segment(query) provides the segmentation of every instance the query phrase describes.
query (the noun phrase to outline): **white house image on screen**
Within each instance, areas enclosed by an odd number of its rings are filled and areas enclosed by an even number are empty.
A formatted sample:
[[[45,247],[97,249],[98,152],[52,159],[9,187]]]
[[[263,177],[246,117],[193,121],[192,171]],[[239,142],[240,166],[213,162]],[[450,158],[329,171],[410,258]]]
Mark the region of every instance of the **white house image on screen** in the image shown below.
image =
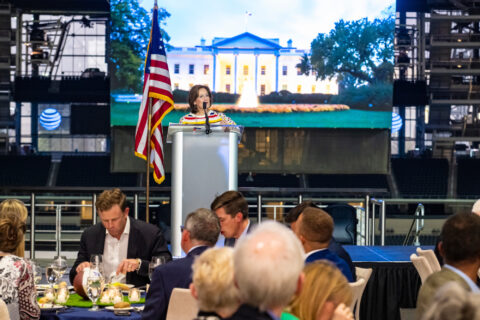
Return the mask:
[[[211,45],[206,45],[206,41],[202,39],[200,45],[193,47],[175,47],[168,50],[167,56],[173,89],[189,90],[194,84],[206,84],[215,92],[243,93],[248,88],[255,91],[259,96],[283,90],[287,90],[293,93],[315,93],[338,94],[338,86],[335,80],[317,81],[315,75],[301,75],[297,66],[305,53],[309,53],[309,50],[299,49],[292,46],[292,41],[288,40],[287,47],[282,47],[279,43],[279,39],[268,39],[246,32],[230,38],[214,38]]]

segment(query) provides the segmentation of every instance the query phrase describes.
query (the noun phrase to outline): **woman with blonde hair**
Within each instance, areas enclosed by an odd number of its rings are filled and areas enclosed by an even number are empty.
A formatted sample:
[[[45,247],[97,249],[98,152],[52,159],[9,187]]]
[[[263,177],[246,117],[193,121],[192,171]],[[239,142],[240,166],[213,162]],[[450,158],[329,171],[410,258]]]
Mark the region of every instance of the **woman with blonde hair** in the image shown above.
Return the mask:
[[[196,259],[192,267],[193,271],[192,283],[190,289],[193,296],[197,300],[199,308],[199,312],[196,320],[215,320],[227,318],[233,314],[237,309],[239,305],[239,294],[233,279],[233,249],[228,247],[222,248],[212,248],[207,250]]]
[[[27,208],[22,201],[15,199],[8,199],[0,202],[0,218],[7,213],[12,213],[19,216],[22,221],[26,222],[28,214]],[[18,246],[13,254],[19,257],[24,257],[25,245],[24,239]]]
[[[30,264],[23,258],[14,255],[18,247],[23,241],[26,229],[25,224],[21,216],[13,212],[2,211],[0,217],[0,299],[6,303],[11,320],[17,320],[38,319],[40,316],[40,310],[36,300],[36,294],[32,268]]]
[[[351,290],[347,280],[340,270],[326,260],[320,260],[306,265],[304,269],[305,278],[303,287],[299,295],[295,297],[287,309],[288,313],[292,314],[302,320],[328,320],[353,319],[353,315],[351,311],[347,306],[351,304],[353,298]]]

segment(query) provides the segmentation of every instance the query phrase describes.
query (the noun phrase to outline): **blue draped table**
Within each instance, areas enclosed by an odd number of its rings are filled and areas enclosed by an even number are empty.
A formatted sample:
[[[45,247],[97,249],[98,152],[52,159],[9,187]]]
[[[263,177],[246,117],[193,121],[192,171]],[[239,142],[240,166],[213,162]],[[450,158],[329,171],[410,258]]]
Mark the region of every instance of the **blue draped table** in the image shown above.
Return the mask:
[[[40,320],[82,320],[86,319],[103,320],[135,319],[141,319],[141,314],[132,310],[130,316],[119,316],[115,315],[113,311],[110,311],[102,308],[98,311],[89,311],[88,308],[69,307],[68,309],[62,310],[58,313],[58,315],[56,311],[50,311],[42,310]]]
[[[381,319],[396,320],[400,320],[400,309],[406,308],[407,309],[415,308],[418,293],[421,283],[419,275],[410,260],[410,255],[416,252],[417,247],[413,246],[352,246],[348,245],[344,247],[351,257],[355,266],[363,268],[372,268],[373,272],[367,284],[361,300],[360,317],[361,320],[376,320]],[[420,246],[424,249],[433,249],[433,246]]]

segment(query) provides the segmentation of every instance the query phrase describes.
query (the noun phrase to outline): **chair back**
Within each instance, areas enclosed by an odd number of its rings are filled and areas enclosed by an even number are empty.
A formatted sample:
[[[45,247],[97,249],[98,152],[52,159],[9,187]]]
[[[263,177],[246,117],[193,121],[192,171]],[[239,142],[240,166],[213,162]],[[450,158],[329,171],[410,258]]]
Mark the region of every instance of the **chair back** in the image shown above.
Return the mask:
[[[354,207],[347,204],[333,204],[324,209],[325,211],[330,214],[334,221],[334,225],[333,238],[338,242],[342,244],[352,245],[356,245],[357,229],[357,225],[356,210]]]
[[[430,266],[426,258],[422,256],[417,256],[417,255],[413,253],[410,257],[410,259],[412,262],[417,271],[420,276],[422,284],[424,283],[427,277],[433,273],[433,271]]]
[[[417,251],[418,256],[420,256],[425,257],[431,268],[433,272],[436,272],[441,270],[441,267],[439,262],[433,250],[430,249],[424,250],[419,247],[416,251]]]
[[[0,319],[5,320],[10,320],[10,317],[8,309],[6,304],[1,298],[0,300]]]
[[[198,311],[198,307],[196,299],[192,296],[189,289],[178,288],[174,288],[171,295],[167,311],[166,320],[190,320],[194,319],[197,315]]]
[[[366,280],[362,278],[358,278],[356,282],[350,282],[349,284],[352,291],[353,298],[351,303],[350,308],[352,311],[352,313],[356,306],[358,310],[359,308],[363,292],[366,285]]]
[[[360,307],[363,294],[370,277],[372,273],[372,268],[363,268],[355,267],[355,271],[358,283],[360,279],[365,281],[358,287],[354,289],[352,288],[354,295],[354,302],[351,309],[353,313],[354,308],[355,306],[355,319],[359,320],[360,318]],[[355,296],[356,293],[359,296]]]

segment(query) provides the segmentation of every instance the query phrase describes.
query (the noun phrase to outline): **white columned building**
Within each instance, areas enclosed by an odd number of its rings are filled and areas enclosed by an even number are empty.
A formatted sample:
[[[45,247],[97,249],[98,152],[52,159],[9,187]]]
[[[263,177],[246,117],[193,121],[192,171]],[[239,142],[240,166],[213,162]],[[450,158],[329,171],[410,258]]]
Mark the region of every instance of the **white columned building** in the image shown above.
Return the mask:
[[[253,88],[258,95],[263,95],[284,90],[294,93],[315,93],[338,94],[338,86],[335,80],[317,80],[315,75],[301,75],[297,67],[305,53],[310,53],[305,49],[298,49],[292,46],[292,40],[288,41],[287,46],[283,48],[279,43],[279,39],[268,39],[246,32],[230,38],[213,38],[211,45],[207,45],[202,38],[200,45],[191,47],[173,47],[167,51],[167,55],[173,89],[189,90],[194,84],[206,84],[215,92],[241,93],[247,88]]]

